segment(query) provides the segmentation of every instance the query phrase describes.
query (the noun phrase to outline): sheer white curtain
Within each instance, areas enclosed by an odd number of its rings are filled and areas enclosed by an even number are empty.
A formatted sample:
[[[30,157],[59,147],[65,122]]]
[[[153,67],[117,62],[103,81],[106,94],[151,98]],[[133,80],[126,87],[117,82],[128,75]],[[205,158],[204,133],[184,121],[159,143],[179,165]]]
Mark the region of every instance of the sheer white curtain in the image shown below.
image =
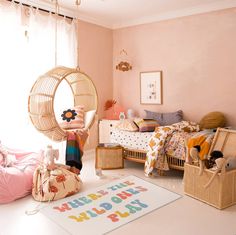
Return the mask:
[[[28,150],[37,150],[45,147],[51,140],[36,131],[29,119],[27,107],[28,107],[28,97],[30,90],[37,78],[55,66],[55,15],[24,7],[21,5],[10,2],[0,0],[0,28],[1,32],[0,43],[0,63],[1,67],[0,78],[0,105],[1,109],[0,120],[0,139],[4,145],[14,148],[18,148]],[[57,65],[61,65],[69,67],[76,67],[77,46],[76,25],[76,21],[70,21],[60,16],[57,21]],[[71,103],[70,90],[69,90],[65,83],[58,88],[55,106],[61,103]]]
[[[41,74],[55,66],[55,51],[56,53],[57,61],[57,65],[61,65],[69,67],[76,67],[76,54],[77,50],[76,29],[76,25],[74,19],[72,22],[64,17],[58,17],[56,19],[55,15],[46,13],[39,10],[31,9],[28,17],[26,10],[25,14],[28,19],[26,23],[29,35],[28,44],[29,54],[29,58],[31,61],[34,60],[34,65],[36,65],[32,67],[37,67],[37,73],[41,73]],[[35,68],[31,68],[33,73],[35,72]],[[57,35],[54,34],[57,26]],[[57,41],[57,49],[55,47]],[[40,67],[38,66],[40,63]]]

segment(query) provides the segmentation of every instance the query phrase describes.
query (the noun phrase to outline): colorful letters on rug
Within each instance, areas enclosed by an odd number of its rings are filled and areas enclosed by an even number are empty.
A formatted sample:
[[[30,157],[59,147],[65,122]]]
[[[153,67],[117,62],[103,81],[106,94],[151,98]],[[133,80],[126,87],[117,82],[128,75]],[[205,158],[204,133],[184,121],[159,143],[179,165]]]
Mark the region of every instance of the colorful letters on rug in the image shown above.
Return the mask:
[[[76,194],[76,195],[57,201],[51,203],[46,207],[41,210],[42,213],[50,218],[66,230],[70,234],[76,235],[77,234],[96,235],[103,234],[115,229],[120,226],[125,224],[156,209],[176,200],[182,196],[141,179],[135,176],[127,176],[127,177],[120,179],[86,192]]]

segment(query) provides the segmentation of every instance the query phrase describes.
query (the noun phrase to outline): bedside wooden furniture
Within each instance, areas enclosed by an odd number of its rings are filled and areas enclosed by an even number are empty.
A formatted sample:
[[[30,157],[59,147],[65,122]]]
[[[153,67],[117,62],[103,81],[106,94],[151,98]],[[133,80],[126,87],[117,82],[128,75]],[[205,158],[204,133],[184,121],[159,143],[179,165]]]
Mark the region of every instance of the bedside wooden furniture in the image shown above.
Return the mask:
[[[111,143],[110,137],[112,133],[112,132],[115,128],[115,126],[121,121],[119,120],[114,120],[103,119],[99,120],[99,143]]]
[[[101,145],[96,148],[96,152],[95,167],[97,169],[119,169],[124,168],[123,149],[121,146],[109,147],[105,145]]]

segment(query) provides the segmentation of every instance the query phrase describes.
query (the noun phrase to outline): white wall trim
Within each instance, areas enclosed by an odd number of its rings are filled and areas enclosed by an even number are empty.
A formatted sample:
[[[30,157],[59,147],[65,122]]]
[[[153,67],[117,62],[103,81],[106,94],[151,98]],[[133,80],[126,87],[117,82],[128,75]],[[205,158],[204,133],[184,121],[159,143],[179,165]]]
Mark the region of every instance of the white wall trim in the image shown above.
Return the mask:
[[[116,29],[121,28],[133,26],[143,24],[156,22],[171,19],[187,16],[215,11],[230,8],[236,7],[236,0],[227,0],[223,1],[220,1],[209,4],[202,5],[194,7],[184,9],[176,11],[172,11],[161,14],[145,17],[135,20],[118,24],[111,25],[112,29]]]
[[[80,14],[82,13],[78,10],[79,11],[74,11],[70,9],[64,7],[60,7],[60,4],[59,7],[59,14],[65,15],[80,20],[90,23],[94,24],[108,28],[112,29],[112,25],[108,23],[97,19],[86,15]],[[35,7],[37,8],[41,8],[47,10],[51,12],[55,12],[55,5],[51,2],[38,2],[31,0],[22,0],[21,2]]]
[[[207,4],[203,4],[195,7],[187,8],[180,10],[167,12],[162,14],[159,14],[141,18],[134,20],[112,24],[112,22],[106,22],[90,16],[84,15],[79,11],[74,11],[70,9],[60,7],[60,14],[66,15],[90,23],[102,26],[108,28],[112,29],[116,29],[133,26],[143,24],[151,23],[176,18],[198,14],[230,8],[236,7],[236,0],[222,0]],[[54,4],[49,2],[44,2],[38,3],[32,0],[22,0],[21,2],[37,7],[45,9],[49,11],[55,11]]]

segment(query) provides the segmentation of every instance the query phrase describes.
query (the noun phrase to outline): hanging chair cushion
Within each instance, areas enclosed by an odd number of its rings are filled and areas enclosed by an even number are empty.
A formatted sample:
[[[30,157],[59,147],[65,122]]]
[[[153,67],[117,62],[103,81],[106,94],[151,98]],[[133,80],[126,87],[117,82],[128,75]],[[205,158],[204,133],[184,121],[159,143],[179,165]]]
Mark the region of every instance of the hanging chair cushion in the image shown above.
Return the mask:
[[[85,112],[84,119],[84,128],[85,130],[89,129],[89,128],[91,125],[94,119],[94,117],[96,114],[96,110],[92,110]]]
[[[8,164],[8,166],[4,165],[0,165],[0,204],[4,203],[8,203],[17,199],[25,196],[31,193],[32,189],[33,175],[35,168],[37,167],[43,156],[43,152],[36,153],[24,152],[16,150],[10,150],[9,153],[9,159],[11,155],[12,160]]]
[[[84,128],[84,106],[80,105],[82,106],[77,106],[71,109],[67,109],[70,110],[75,111],[76,115],[73,119],[68,118],[68,120],[65,116],[65,112],[68,110],[63,111],[62,117],[65,119],[62,123],[60,123],[61,128],[66,129],[80,129]]]

